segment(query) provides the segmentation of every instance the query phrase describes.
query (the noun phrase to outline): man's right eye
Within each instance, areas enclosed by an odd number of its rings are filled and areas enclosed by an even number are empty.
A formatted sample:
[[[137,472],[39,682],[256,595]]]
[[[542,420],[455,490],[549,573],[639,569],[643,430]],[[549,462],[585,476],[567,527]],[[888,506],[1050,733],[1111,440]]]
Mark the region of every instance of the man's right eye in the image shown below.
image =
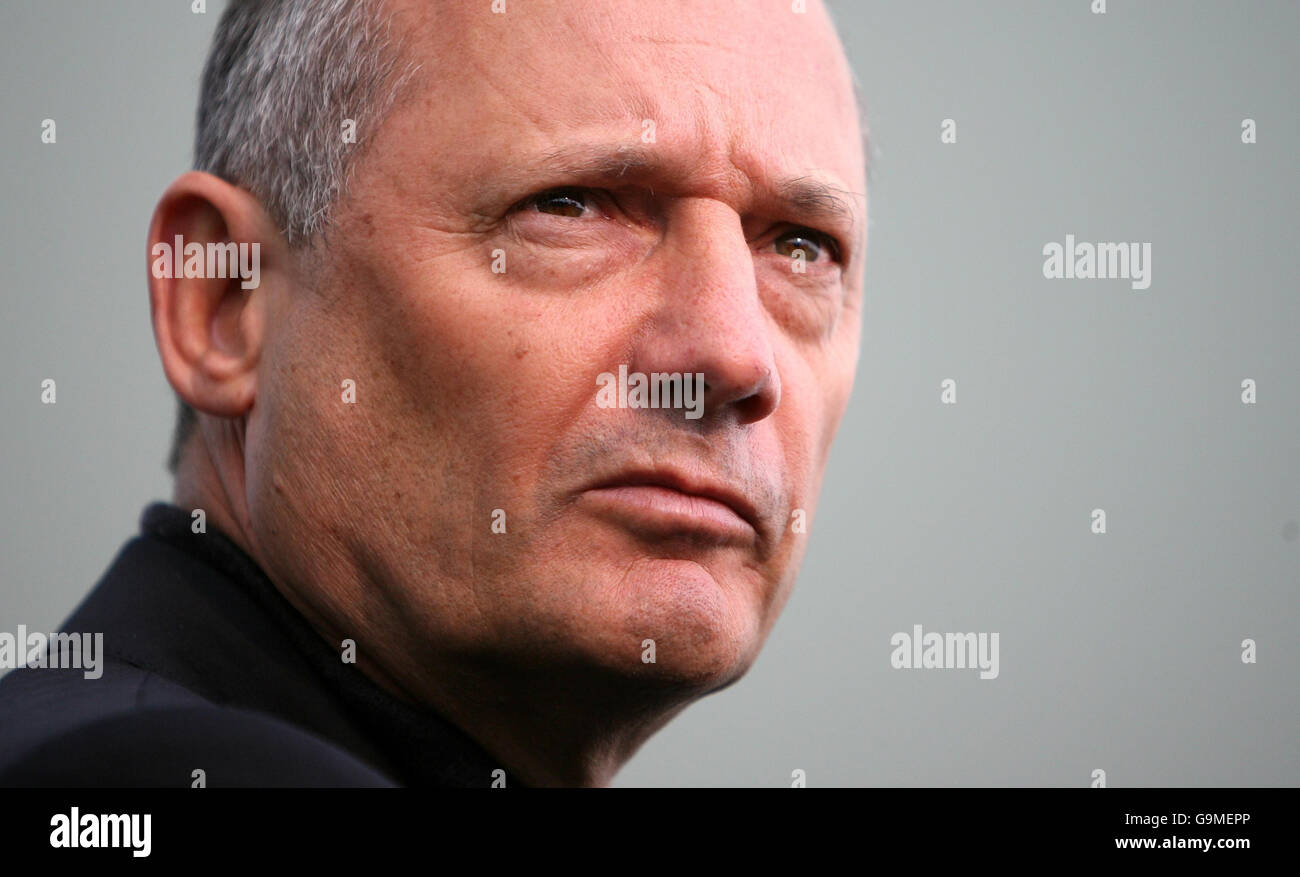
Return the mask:
[[[577,218],[585,214],[588,208],[589,196],[584,190],[567,188],[550,190],[531,197],[521,204],[522,209],[533,209],[539,212],[553,215]]]

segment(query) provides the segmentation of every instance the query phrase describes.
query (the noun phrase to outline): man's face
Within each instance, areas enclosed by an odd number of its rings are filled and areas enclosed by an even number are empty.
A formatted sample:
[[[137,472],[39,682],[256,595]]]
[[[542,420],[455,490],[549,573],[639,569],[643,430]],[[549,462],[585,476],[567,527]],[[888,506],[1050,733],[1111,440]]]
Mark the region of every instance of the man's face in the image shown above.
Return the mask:
[[[581,667],[697,695],[736,680],[751,664],[793,586],[829,447],[850,393],[858,351],[865,214],[863,160],[850,76],[829,21],[816,3],[800,15],[787,3],[660,2],[509,4],[507,14],[491,14],[489,4],[429,4],[401,3],[393,30],[423,69],[361,156],[320,262],[293,289],[270,298],[266,342],[247,440],[249,513],[265,565],[320,617],[357,618],[360,648],[429,669],[488,662],[549,672]],[[599,374],[704,373],[703,416],[678,408],[601,407]],[[343,381],[355,380],[355,403],[343,401]]]

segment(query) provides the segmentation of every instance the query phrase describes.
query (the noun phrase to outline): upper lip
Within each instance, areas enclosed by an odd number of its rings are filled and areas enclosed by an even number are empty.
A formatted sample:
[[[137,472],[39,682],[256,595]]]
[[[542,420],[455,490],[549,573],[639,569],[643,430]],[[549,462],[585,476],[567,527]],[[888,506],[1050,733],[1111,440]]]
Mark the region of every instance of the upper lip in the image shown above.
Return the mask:
[[[691,476],[675,469],[655,469],[651,470],[632,470],[620,473],[591,485],[587,490],[629,486],[655,486],[667,488],[686,494],[714,500],[729,507],[758,533],[762,533],[761,517],[757,508],[744,494],[716,481],[700,476]]]

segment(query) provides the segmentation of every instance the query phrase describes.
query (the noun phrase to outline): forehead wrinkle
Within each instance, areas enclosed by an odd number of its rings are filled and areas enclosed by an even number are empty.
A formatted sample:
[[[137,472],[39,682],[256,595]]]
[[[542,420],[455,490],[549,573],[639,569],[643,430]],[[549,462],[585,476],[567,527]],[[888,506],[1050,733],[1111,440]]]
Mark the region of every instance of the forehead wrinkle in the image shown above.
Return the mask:
[[[654,169],[658,163],[650,151],[636,145],[623,143],[611,146],[595,145],[583,145],[576,147],[560,147],[543,154],[542,159],[545,165],[574,175],[606,178],[620,178],[630,174],[642,174]]]

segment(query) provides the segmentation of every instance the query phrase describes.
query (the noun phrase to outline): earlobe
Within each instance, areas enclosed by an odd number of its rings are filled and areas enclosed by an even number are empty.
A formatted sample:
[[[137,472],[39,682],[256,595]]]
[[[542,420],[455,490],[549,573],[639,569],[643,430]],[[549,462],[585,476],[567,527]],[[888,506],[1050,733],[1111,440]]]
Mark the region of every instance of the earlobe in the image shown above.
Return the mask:
[[[248,411],[256,395],[257,365],[261,355],[267,294],[286,255],[287,244],[257,199],[250,193],[207,173],[188,171],[171,184],[158,203],[150,225],[148,243],[148,278],[153,329],[165,374],[177,393],[194,409],[223,417],[239,417]]]

